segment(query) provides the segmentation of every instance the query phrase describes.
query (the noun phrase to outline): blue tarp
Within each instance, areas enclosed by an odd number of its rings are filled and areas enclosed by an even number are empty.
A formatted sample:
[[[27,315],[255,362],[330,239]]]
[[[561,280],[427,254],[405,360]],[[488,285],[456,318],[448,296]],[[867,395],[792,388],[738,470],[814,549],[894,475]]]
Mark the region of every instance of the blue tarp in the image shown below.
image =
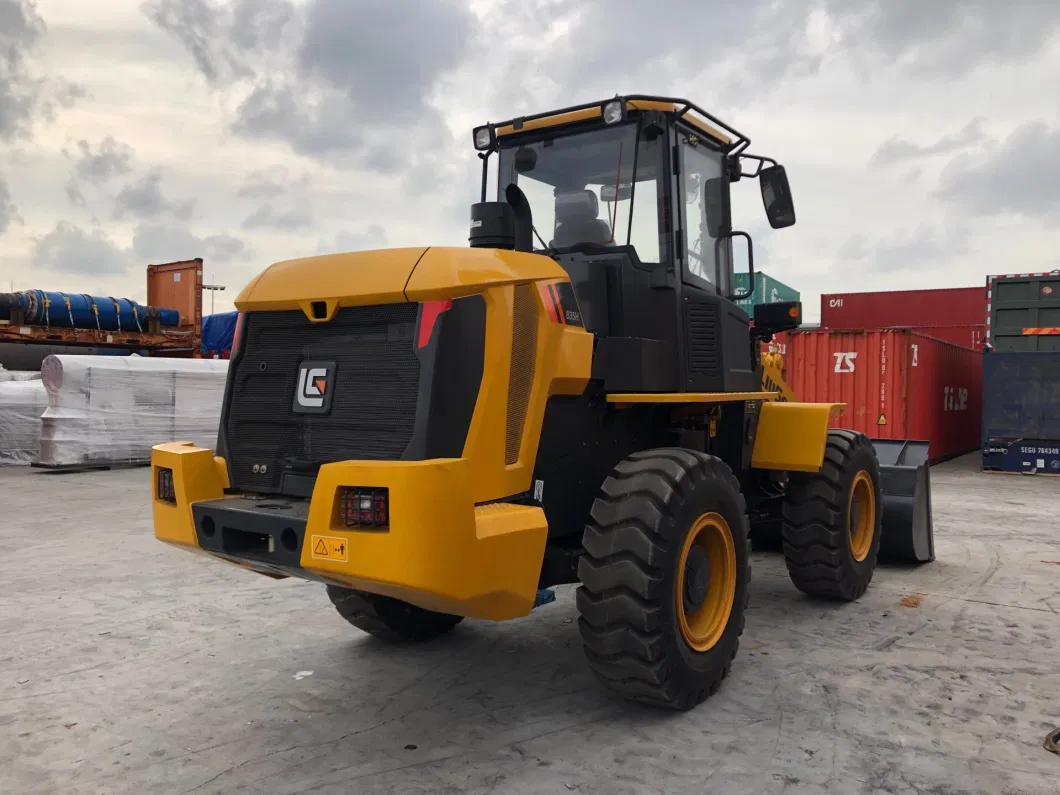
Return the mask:
[[[203,355],[213,351],[218,353],[231,349],[238,316],[238,311],[225,312],[204,316],[202,326],[202,348]]]

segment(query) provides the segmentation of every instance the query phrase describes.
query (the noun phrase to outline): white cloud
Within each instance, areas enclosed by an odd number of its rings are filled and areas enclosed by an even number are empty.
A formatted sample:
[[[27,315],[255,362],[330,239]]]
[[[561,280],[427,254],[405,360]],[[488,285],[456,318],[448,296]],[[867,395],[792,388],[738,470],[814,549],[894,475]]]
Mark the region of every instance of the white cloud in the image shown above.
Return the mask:
[[[22,220],[15,205],[12,200],[9,188],[2,174],[0,174],[0,235],[3,235],[11,225]]]
[[[111,277],[123,276],[129,273],[135,263],[154,263],[201,258],[218,263],[245,262],[255,254],[244,241],[227,234],[221,234],[199,237],[182,224],[175,222],[143,222],[134,228],[130,245],[125,246],[111,238],[100,227],[86,229],[66,221],[60,221],[51,231],[34,240],[32,260],[35,267],[48,273],[53,277],[66,274]]]
[[[195,203],[193,199],[171,200],[163,194],[162,187],[163,173],[156,167],[134,182],[128,184],[122,188],[115,198],[112,219],[121,220],[128,216],[140,219],[154,219],[167,214],[181,220],[188,220],[192,215]]]
[[[203,238],[195,235],[186,226],[170,223],[145,223],[137,226],[133,235],[130,254],[136,261],[151,263],[188,260],[201,258],[212,263],[218,262],[243,261],[254,255],[245,242],[228,234],[209,235]]]
[[[100,230],[86,231],[63,220],[51,231],[37,240],[33,251],[34,264],[41,269],[57,274],[68,274],[110,276],[124,274],[129,268],[131,260],[127,252],[119,248]]]
[[[1057,110],[1054,82],[1060,71],[1059,4],[945,0],[915,4],[846,0],[752,1],[741,6],[674,0],[654,5],[625,0],[422,0],[412,5],[321,0],[102,0],[90,5],[68,0],[0,1],[0,27],[13,43],[0,77],[0,122],[10,144],[0,151],[0,280],[33,279],[23,286],[66,288],[88,268],[111,295],[139,291],[146,261],[204,256],[211,280],[229,284],[218,310],[268,262],[325,250],[428,244],[467,245],[467,206],[478,194],[478,162],[470,148],[470,128],[477,123],[624,92],[652,91],[690,97],[750,135],[753,151],[774,156],[789,168],[799,219],[795,228],[774,232],[764,224],[756,185],[735,186],[735,224],[756,235],[756,267],[801,290],[810,320],[818,292],[979,284],[990,271],[1050,268],[1058,240]]]
[[[339,233],[332,239],[319,241],[315,253],[323,254],[368,250],[387,247],[387,235],[385,230],[375,223],[362,232],[343,231]]]

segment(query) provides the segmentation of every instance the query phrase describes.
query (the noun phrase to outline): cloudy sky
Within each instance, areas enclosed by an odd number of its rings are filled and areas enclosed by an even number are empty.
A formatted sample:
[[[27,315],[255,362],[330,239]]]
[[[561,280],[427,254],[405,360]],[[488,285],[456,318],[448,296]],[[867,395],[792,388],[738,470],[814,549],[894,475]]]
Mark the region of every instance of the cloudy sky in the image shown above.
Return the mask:
[[[229,286],[216,303],[219,312],[258,270],[275,260],[312,253],[413,244],[467,245],[467,205],[475,199],[477,172],[469,131],[477,123],[622,93],[674,94],[696,100],[751,137],[753,151],[774,156],[788,167],[799,217],[794,229],[769,231],[753,184],[737,185],[736,224],[756,235],[756,266],[802,292],[808,319],[816,318],[820,292],[981,284],[987,274],[1060,267],[1060,2],[1050,0],[748,0],[742,4],[707,0],[203,0],[0,0],[0,290],[40,288],[145,298],[145,264],[203,256],[208,280]]]

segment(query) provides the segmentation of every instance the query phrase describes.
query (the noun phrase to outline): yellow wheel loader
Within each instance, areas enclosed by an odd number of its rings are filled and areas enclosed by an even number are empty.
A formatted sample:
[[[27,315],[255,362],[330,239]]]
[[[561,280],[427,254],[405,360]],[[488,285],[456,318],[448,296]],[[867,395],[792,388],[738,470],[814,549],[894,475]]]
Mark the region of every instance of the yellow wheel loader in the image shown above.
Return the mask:
[[[687,710],[713,693],[728,673],[744,626],[752,521],[778,522],[791,578],[799,590],[817,597],[851,601],[862,595],[872,578],[885,528],[921,561],[933,558],[921,493],[887,494],[875,445],[864,434],[829,428],[840,405],[799,403],[764,385],[759,342],[801,323],[800,304],[755,305],[752,319],[734,301],[733,240],[746,241],[752,271],[751,237],[731,228],[730,185],[758,178],[769,224],[780,229],[796,222],[784,167],[746,151],[750,139],[685,99],[631,95],[485,125],[472,131],[482,168],[482,200],[472,206],[468,248],[418,247],[318,256],[272,264],[235,299],[240,318],[225,392],[217,452],[177,442],[153,449],[154,527],[159,540],[277,578],[292,576],[322,582],[341,616],[368,633],[392,640],[423,641],[450,631],[463,619],[517,619],[549,599],[553,585],[573,583],[587,663],[602,683],[625,698]]]

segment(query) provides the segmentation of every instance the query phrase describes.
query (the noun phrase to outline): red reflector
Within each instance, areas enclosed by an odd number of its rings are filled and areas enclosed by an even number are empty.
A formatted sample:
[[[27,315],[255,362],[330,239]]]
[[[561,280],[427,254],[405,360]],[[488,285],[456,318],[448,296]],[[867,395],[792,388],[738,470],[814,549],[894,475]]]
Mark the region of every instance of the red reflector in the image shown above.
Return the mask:
[[[429,344],[434,328],[440,315],[452,307],[452,299],[444,299],[423,303],[418,334],[417,347],[421,349]]]

